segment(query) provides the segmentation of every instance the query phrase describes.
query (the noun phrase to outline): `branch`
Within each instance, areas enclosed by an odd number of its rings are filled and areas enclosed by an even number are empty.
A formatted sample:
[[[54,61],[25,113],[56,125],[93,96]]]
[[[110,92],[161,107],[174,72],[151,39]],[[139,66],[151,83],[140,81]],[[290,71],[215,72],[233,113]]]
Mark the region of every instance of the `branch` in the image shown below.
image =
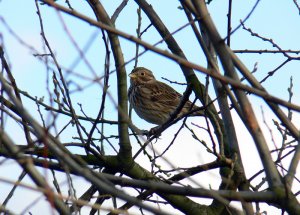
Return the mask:
[[[36,185],[44,189],[43,193],[49,202],[51,206],[53,201],[55,207],[59,212],[61,214],[66,214],[66,215],[70,214],[69,210],[61,199],[56,196],[53,195],[53,192],[44,177],[42,177],[33,164],[30,158],[26,157],[25,157],[21,154],[19,149],[12,141],[2,129],[0,131],[0,136],[1,142],[12,156],[26,172],[36,184]]]
[[[2,65],[7,73],[16,96],[22,104],[22,100],[19,92],[18,89],[17,85],[9,67],[9,66],[4,56],[4,51],[2,46],[0,46],[0,56]],[[31,137],[30,134],[28,124],[22,117],[22,123],[24,128],[24,132],[26,140],[27,140],[28,146],[33,146],[33,142]]]
[[[202,73],[209,75],[209,76],[218,80],[225,84],[229,84],[238,89],[241,89],[258,96],[263,98],[267,101],[271,101],[278,104],[299,112],[300,112],[300,106],[287,102],[286,101],[271,95],[264,91],[260,89],[256,89],[248,86],[249,85],[241,84],[240,82],[228,77],[219,74],[205,68],[197,64],[191,62],[177,55],[170,53],[166,51],[152,46],[152,45],[145,42],[131,35],[118,30],[115,28],[94,20],[86,16],[75,11],[70,10],[58,4],[54,3],[50,0],[40,0],[44,3],[51,6],[56,9],[64,12],[80,19],[94,26],[98,27],[114,34],[116,34],[128,40],[139,44],[148,49],[152,51],[168,58],[178,63],[179,65],[194,69]]]
[[[108,31],[108,35],[111,43],[111,47],[115,61],[115,66],[117,70],[117,79],[118,101],[118,123],[119,137],[120,143],[119,141],[120,149],[119,154],[123,164],[128,167],[132,164],[133,160],[132,159],[132,155],[131,148],[128,131],[128,124],[129,120],[128,113],[128,107],[127,102],[128,104],[127,91],[127,77],[126,73],[124,60],[123,55],[118,37],[118,35]],[[97,23],[103,23],[107,26],[114,29],[114,24],[113,24],[101,3],[97,0],[89,0],[88,2],[92,8],[99,22]]]
[[[288,193],[289,203],[286,207],[288,211],[299,210],[299,205],[290,190],[286,190],[282,183],[281,178],[274,164],[267,145],[265,140],[263,136],[250,104],[244,92],[236,89],[234,89],[235,94],[245,115],[246,121],[243,121],[252,135],[261,158],[266,174],[269,185],[272,190],[276,191],[276,194],[279,199],[279,204],[287,204],[284,198],[282,195],[286,192]],[[217,52],[219,56],[226,74],[236,80],[239,80],[234,68],[234,64],[230,54],[229,49],[224,43],[217,30],[207,10],[205,1],[203,0],[199,1],[193,0],[193,3],[199,15],[202,17],[201,24],[205,25],[210,37]]]
[[[273,162],[271,157],[266,143],[264,138],[261,133],[258,123],[255,118],[255,116],[250,104],[244,92],[239,90],[234,90],[241,107],[244,111],[246,121],[245,125],[246,124],[256,143],[257,148],[263,163],[267,176],[270,187],[280,187],[281,185],[279,174]],[[235,71],[233,63],[230,59],[230,55],[228,54],[227,49],[223,41],[221,44],[222,39],[219,34],[213,22],[210,17],[208,12],[204,1],[198,1],[193,0],[193,3],[199,15],[203,18],[201,23],[205,25],[206,29],[217,52],[220,57],[225,71],[227,75],[237,80],[239,80]]]
[[[160,210],[144,204],[135,198],[128,195],[121,190],[116,188],[109,182],[102,177],[101,174],[97,174],[87,167],[85,162],[77,158],[72,154],[55,138],[42,127],[36,121],[24,108],[11,92],[10,88],[7,84],[1,73],[0,74],[0,81],[5,92],[9,97],[14,104],[21,117],[25,119],[33,129],[36,135],[38,140],[42,142],[53,154],[55,154],[59,162],[65,166],[67,166],[69,170],[74,172],[78,174],[94,185],[99,189],[104,191],[125,201],[129,201],[136,205],[154,213],[155,214],[167,214]],[[70,214],[68,213],[62,213],[65,214]],[[37,181],[39,183],[43,183],[38,181]]]
[[[293,180],[295,176],[297,167],[299,163],[300,157],[300,142],[298,138],[298,143],[296,147],[295,153],[291,161],[288,171],[287,175],[285,177],[286,182],[289,188],[293,187],[292,186]]]
[[[290,49],[286,50],[280,49],[282,50],[268,50],[266,49],[262,50],[264,49],[258,50],[252,50],[244,49],[242,50],[233,50],[234,54],[235,53],[245,54],[243,53],[252,54],[282,54],[283,52],[286,53],[300,54],[300,50],[292,50]]]

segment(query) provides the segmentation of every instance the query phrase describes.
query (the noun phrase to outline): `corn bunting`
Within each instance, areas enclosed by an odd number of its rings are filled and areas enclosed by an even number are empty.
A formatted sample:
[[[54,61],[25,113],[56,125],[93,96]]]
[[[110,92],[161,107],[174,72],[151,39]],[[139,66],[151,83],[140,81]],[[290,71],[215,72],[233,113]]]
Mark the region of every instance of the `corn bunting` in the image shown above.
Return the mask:
[[[182,95],[176,91],[168,85],[162,82],[156,80],[152,72],[145,68],[141,67],[137,67],[129,74],[130,80],[130,86],[128,92],[129,101],[138,116],[150,123],[158,125],[161,125],[168,120],[170,116],[176,109],[179,105],[181,101]],[[198,107],[194,105],[192,108],[192,102],[187,101],[184,106],[181,110],[177,117],[179,117],[188,112]],[[203,111],[199,111],[192,115],[203,115]]]

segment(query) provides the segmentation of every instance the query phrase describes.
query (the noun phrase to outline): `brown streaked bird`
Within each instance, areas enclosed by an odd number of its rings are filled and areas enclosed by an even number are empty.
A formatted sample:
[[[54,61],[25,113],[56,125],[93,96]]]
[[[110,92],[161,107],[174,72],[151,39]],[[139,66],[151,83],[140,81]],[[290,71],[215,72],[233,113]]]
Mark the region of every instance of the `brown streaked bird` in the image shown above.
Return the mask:
[[[168,85],[155,79],[153,73],[149,70],[143,67],[137,67],[129,74],[130,80],[130,86],[128,91],[128,95],[129,101],[135,111],[139,117],[143,119],[152,124],[161,125],[168,120],[170,116],[176,109],[179,105],[181,101],[182,95]],[[178,115],[178,117],[198,107],[195,105],[191,108],[193,102],[187,101],[182,109]],[[199,115],[203,116],[203,111],[197,111],[194,115]]]

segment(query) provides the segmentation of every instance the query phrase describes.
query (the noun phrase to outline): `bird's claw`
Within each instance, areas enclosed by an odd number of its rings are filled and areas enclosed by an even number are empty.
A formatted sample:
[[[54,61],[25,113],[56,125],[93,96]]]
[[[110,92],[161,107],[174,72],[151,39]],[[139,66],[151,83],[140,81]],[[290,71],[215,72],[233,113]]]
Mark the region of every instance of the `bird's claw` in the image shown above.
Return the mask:
[[[158,133],[158,131],[160,126],[157,126],[152,128],[148,131],[147,138],[148,139],[150,139],[150,137],[155,136],[155,138],[157,138],[162,134]]]

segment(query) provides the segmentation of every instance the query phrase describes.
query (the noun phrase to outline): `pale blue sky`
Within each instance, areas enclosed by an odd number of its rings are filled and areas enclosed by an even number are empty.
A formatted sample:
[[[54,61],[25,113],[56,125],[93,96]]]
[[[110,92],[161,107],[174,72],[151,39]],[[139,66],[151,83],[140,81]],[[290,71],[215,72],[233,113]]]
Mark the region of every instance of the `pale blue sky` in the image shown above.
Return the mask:
[[[267,38],[271,38],[284,49],[300,50],[299,36],[300,32],[300,20],[299,13],[291,0],[287,1],[271,0],[261,0],[255,11],[245,24],[254,31]],[[32,56],[33,52],[17,41],[0,20],[0,43],[4,44],[5,49],[19,88],[39,98],[44,96],[48,103],[47,93],[45,89],[46,79],[46,72],[44,64]],[[40,35],[40,28],[34,0],[29,1],[3,0],[0,3],[0,17],[28,44],[43,54],[43,44]],[[79,55],[63,27],[57,13],[46,6],[40,6],[43,18],[46,35],[62,67],[70,68]],[[270,79],[263,84],[269,93],[284,99],[288,98],[287,90],[291,76],[293,76],[294,86],[294,96],[293,100],[296,104],[300,104],[300,85],[299,62],[295,61],[285,66]],[[148,51],[139,60],[139,65],[151,69],[159,81],[163,76],[173,81],[184,82],[184,77],[176,63]],[[179,1],[157,1],[149,1],[172,33],[187,22],[184,12],[178,9]],[[239,54],[240,58],[251,71],[257,61],[258,69],[255,75],[259,81],[266,76],[268,72],[280,65],[285,59],[279,54]],[[94,84],[82,92],[72,94],[74,105],[79,114],[77,102],[82,103],[85,111],[91,117],[96,117],[101,100],[101,85]],[[196,40],[190,28],[188,27],[174,35],[188,59],[205,67],[206,61]],[[96,33],[97,29],[75,18],[62,14],[63,19],[76,42],[82,49],[91,36]],[[190,156],[182,160],[181,165],[189,166],[189,161],[196,159],[204,163],[213,158],[207,156],[204,148],[200,146],[182,147],[176,145],[170,152],[169,159],[176,164],[177,158],[185,152]],[[253,37],[240,28],[231,38],[232,49],[273,49],[270,44]],[[100,30],[86,56],[89,62],[99,76],[103,74],[105,50]],[[134,35],[137,23],[136,5],[134,1],[130,1],[117,20],[116,27],[123,31]],[[222,36],[226,37],[227,25],[227,1],[221,0],[214,0],[209,6],[210,13]],[[256,1],[251,0],[247,1],[233,1],[232,27],[239,25],[239,20],[244,19],[247,15]],[[257,158],[256,150],[249,136],[249,141],[241,149],[245,165],[250,165],[247,175],[253,174],[261,164],[246,163],[253,158]],[[135,56],[135,44],[120,38],[125,60],[126,61]],[[270,126],[272,123],[272,114],[260,99],[253,96],[254,108],[261,120],[260,107],[262,104]],[[94,18],[93,13],[85,1],[72,0],[72,4],[75,9],[84,14]],[[160,36],[152,26],[142,38],[149,43],[153,44],[160,40]],[[11,137],[17,137],[18,143],[22,143],[23,134],[17,126],[9,121],[6,126],[11,132]],[[176,127],[167,132],[155,146],[162,150],[170,140]],[[74,70],[90,78],[94,77],[82,60]],[[111,1],[104,0],[102,1],[110,16],[121,1]],[[140,119],[134,114],[132,121],[142,129],[148,129],[154,126]],[[108,99],[108,111],[105,118],[115,120],[117,116],[113,103]],[[109,92],[116,100],[116,76],[111,75]],[[24,98],[24,103],[29,111],[38,118],[36,105]],[[65,78],[83,86],[90,82],[72,75]],[[60,139],[71,141],[75,131],[71,128],[62,135]],[[116,134],[116,126],[106,127],[106,134]],[[143,14],[142,29],[149,25],[149,21]],[[241,134],[245,135],[246,131],[237,119],[237,128],[242,128]],[[174,85],[172,86],[182,93],[186,87]],[[129,63],[126,68],[129,73],[133,67],[133,63]],[[190,133],[183,133],[181,141],[188,137]],[[167,49],[166,45],[160,43],[159,48]],[[144,157],[140,157],[140,163],[147,162]],[[138,150],[138,145],[133,141],[134,150]],[[205,76],[199,74],[200,81],[204,81]],[[114,64],[112,60],[110,69],[114,70]],[[16,175],[12,173],[9,177],[15,179]],[[213,98],[213,90],[211,86],[210,93]],[[113,143],[117,146],[117,141],[112,139]],[[208,186],[210,182],[201,182]],[[60,117],[61,123],[66,121]],[[190,155],[192,151],[196,151],[194,155]],[[6,167],[5,172],[12,167]],[[300,123],[295,121],[298,128]],[[273,209],[266,207],[269,212]],[[58,126],[64,127],[63,123]],[[245,137],[240,135],[241,140]],[[20,212],[21,208],[15,209]],[[64,4],[62,0],[58,3]],[[299,118],[298,114],[293,116]],[[272,141],[268,140],[272,146]]]

